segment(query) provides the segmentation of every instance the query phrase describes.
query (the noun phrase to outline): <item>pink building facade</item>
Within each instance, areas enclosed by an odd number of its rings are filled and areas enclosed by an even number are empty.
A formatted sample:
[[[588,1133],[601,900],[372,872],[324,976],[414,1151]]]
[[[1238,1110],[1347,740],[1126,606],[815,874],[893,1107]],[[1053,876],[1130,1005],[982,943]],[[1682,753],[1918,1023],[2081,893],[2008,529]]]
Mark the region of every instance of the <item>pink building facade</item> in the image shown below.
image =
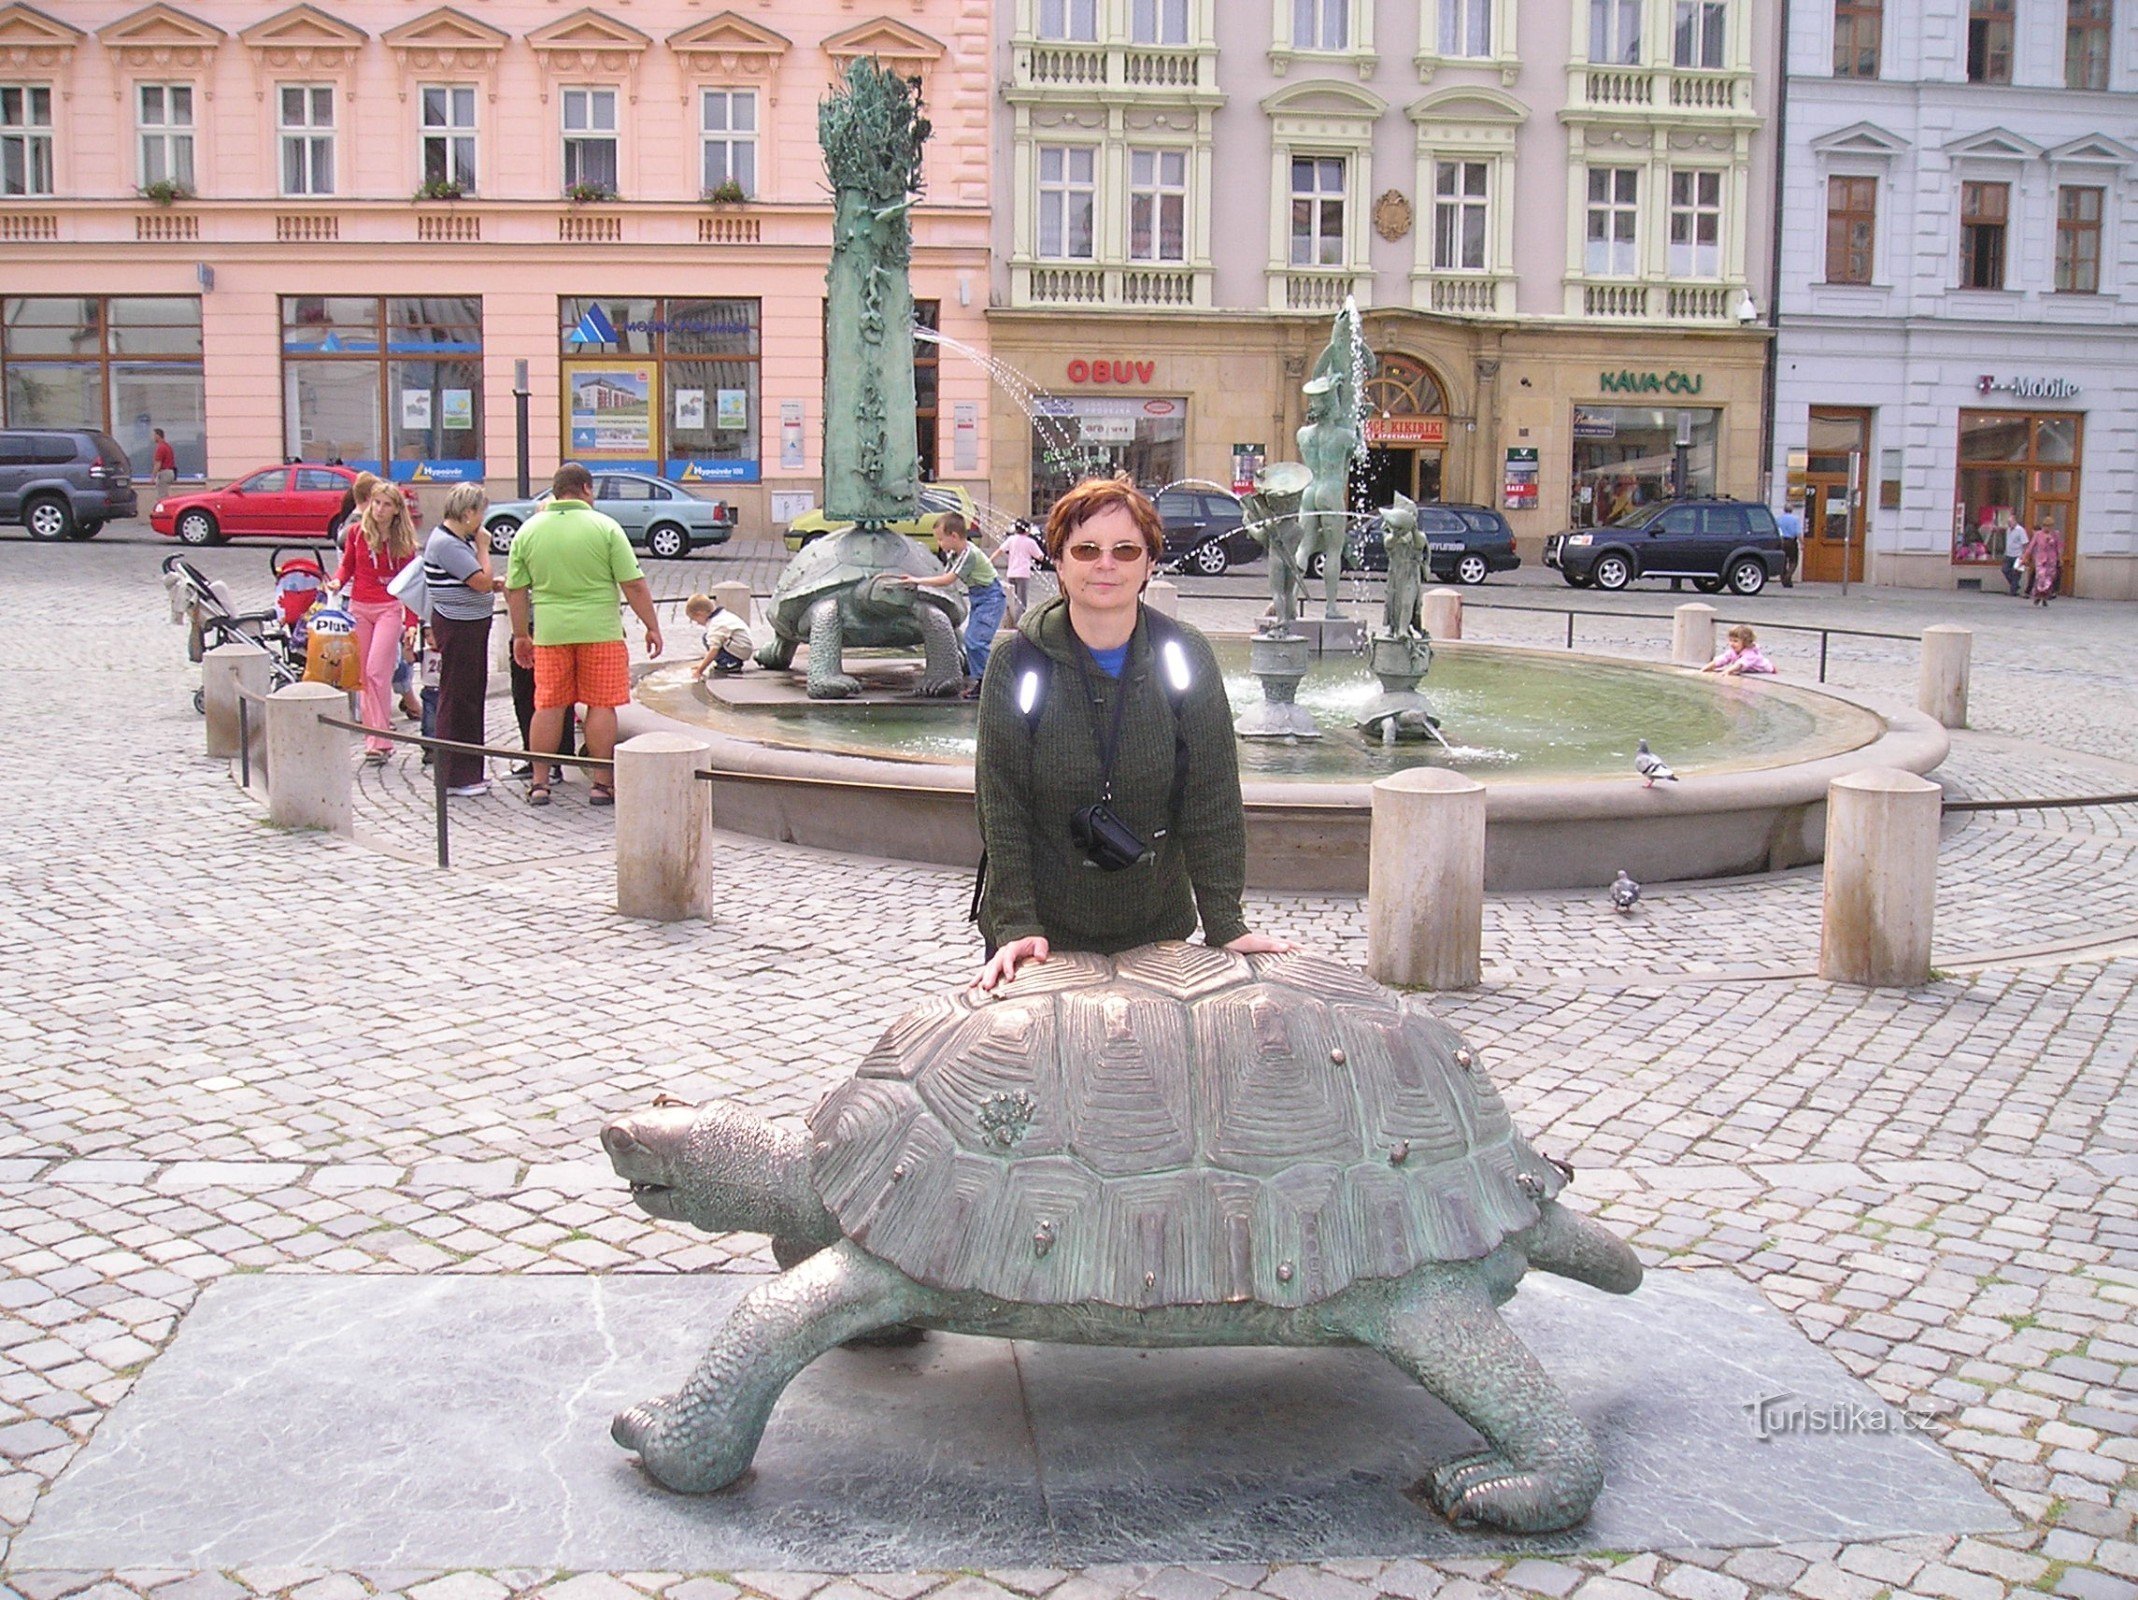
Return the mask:
[[[214,0],[189,8],[76,0],[50,10],[0,5],[0,418],[9,425],[106,426],[147,470],[151,425],[175,443],[182,477],[221,480],[287,456],[369,465],[417,484],[479,478],[508,494],[517,479],[516,371],[525,362],[530,463],[537,483],[564,457],[714,485],[740,505],[745,534],[814,505],[820,480],[823,290],[832,215],[816,144],[816,105],[847,60],[866,54],[919,79],[935,131],[914,223],[914,296],[947,337],[987,346],[991,17],[988,0],[756,0],[713,13],[687,0],[596,10],[512,0],[430,9],[365,0],[271,9]],[[984,495],[989,474],[984,373],[923,346],[918,425],[925,468]]]

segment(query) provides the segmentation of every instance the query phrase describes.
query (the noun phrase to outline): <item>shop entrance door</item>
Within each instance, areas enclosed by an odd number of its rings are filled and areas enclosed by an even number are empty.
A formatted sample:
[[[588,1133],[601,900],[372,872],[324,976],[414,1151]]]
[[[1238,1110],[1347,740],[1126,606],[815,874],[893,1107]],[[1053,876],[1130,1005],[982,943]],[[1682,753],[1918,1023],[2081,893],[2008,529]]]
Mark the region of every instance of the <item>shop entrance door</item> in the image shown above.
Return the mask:
[[[2075,554],[2075,531],[2077,524],[2077,499],[2073,473],[2066,471],[2038,471],[2031,475],[2035,484],[2028,498],[2030,532],[2044,525],[2054,528],[2058,535],[2061,552],[2057,589],[2059,594],[2069,596],[2074,592]]]
[[[1375,512],[1393,503],[1395,494],[1401,493],[1419,502],[1441,499],[1442,451],[1439,447],[1375,446],[1369,447],[1364,467],[1354,472],[1354,488],[1364,496],[1365,509]]]
[[[1810,411],[1802,551],[1804,579],[1817,582],[1863,581],[1864,527],[1860,474],[1868,470],[1871,413],[1861,408],[1814,408]],[[1855,463],[1857,492],[1852,499],[1852,455]]]

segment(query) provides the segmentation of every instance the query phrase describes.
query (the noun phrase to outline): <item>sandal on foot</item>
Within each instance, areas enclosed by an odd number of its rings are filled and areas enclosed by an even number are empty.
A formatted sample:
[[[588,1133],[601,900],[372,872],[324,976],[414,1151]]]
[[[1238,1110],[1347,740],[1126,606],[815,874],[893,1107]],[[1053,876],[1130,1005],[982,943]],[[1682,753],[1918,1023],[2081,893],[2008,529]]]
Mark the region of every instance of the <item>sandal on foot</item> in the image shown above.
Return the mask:
[[[527,796],[527,803],[532,806],[546,806],[551,804],[551,790],[547,784],[534,784],[529,789]]]
[[[615,805],[615,792],[612,785],[596,783],[591,786],[588,804],[597,807],[608,807]]]

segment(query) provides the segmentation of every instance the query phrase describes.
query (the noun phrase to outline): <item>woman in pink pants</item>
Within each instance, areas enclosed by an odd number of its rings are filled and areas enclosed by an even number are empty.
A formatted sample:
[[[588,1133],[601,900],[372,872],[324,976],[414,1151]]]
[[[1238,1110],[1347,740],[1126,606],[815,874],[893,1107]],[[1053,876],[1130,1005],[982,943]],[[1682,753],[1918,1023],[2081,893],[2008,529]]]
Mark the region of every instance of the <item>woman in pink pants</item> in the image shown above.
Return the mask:
[[[348,591],[362,673],[361,720],[368,729],[388,729],[393,701],[392,679],[401,654],[404,632],[416,622],[388,591],[387,584],[417,554],[415,528],[399,486],[380,481],[347,533],[334,584]],[[367,736],[365,761],[370,765],[384,765],[394,750],[391,741]]]

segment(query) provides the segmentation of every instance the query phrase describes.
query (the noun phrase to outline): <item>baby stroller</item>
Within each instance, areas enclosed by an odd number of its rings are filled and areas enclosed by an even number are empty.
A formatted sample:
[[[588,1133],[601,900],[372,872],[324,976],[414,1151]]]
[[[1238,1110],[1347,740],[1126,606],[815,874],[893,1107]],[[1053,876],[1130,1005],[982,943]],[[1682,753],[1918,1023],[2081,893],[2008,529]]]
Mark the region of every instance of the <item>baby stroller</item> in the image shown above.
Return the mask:
[[[271,569],[276,581],[277,610],[288,639],[287,654],[296,663],[305,659],[309,613],[320,603],[325,585],[325,572],[320,562],[307,553],[286,554],[278,547],[270,556]]]
[[[269,659],[270,693],[300,680],[303,673],[303,657],[291,657],[288,631],[281,608],[250,612],[236,611],[226,584],[209,578],[183,556],[174,554],[164,559],[162,569],[172,621],[188,627],[188,659],[198,664],[208,650],[232,643],[258,650]],[[197,713],[205,710],[204,690],[196,689],[192,699]]]

